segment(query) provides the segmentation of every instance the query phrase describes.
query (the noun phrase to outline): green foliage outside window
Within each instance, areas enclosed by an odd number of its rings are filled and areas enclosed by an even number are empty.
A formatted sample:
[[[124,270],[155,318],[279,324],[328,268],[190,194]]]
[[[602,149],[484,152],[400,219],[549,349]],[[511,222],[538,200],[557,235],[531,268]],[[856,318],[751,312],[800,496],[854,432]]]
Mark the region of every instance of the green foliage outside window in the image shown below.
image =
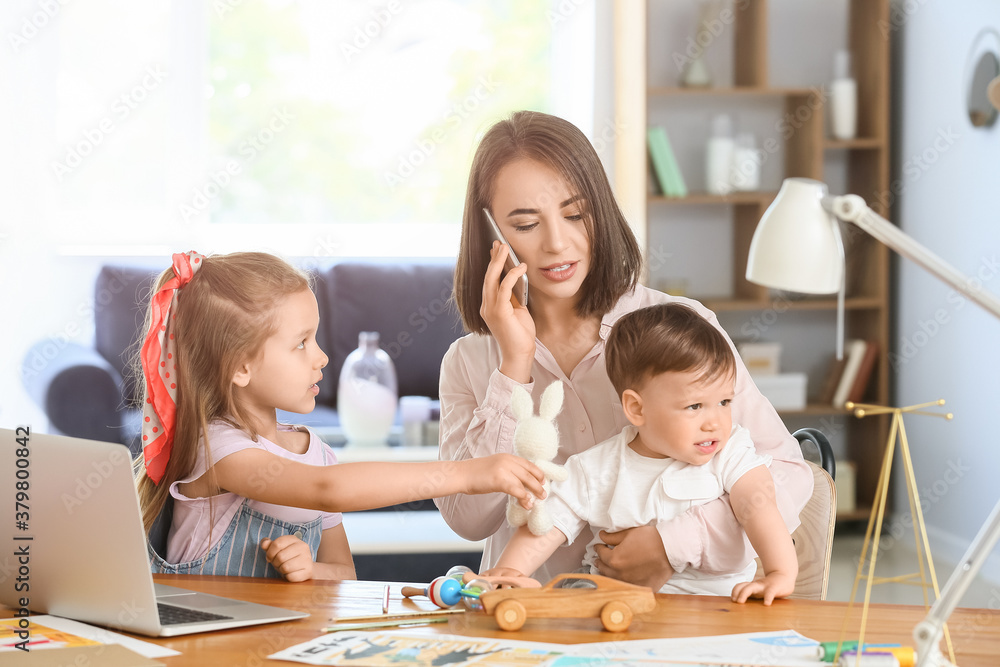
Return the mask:
[[[211,203],[212,222],[259,223],[459,222],[469,165],[477,139],[490,124],[518,108],[548,109],[551,29],[546,15],[547,3],[525,0],[506,2],[490,0],[378,3],[301,1],[297,2],[246,2],[212,14],[209,25],[209,56],[206,70],[209,123],[209,170],[239,169],[232,181]]]

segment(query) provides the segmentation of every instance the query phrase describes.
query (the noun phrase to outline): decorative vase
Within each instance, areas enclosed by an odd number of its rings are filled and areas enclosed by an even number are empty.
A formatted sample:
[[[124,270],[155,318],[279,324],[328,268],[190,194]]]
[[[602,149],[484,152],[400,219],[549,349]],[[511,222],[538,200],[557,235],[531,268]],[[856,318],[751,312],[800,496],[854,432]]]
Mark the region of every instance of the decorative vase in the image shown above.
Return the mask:
[[[713,85],[712,77],[706,58],[707,50],[715,40],[721,35],[725,28],[725,23],[720,20],[720,14],[721,6],[719,0],[699,0],[698,19],[694,35],[688,38],[688,45],[684,55],[685,65],[681,72],[680,82],[683,87],[705,88]],[[675,62],[681,56],[675,55]]]
[[[703,54],[698,54],[695,58],[691,59],[687,64],[683,72],[681,82],[684,87],[699,88],[706,88],[712,86],[712,78]]]
[[[375,332],[360,332],[358,349],[349,354],[345,360],[339,378],[337,404],[338,413],[343,431],[349,445],[368,446],[385,446],[392,427],[397,407],[397,380],[394,366],[388,354],[379,347],[379,334]]]

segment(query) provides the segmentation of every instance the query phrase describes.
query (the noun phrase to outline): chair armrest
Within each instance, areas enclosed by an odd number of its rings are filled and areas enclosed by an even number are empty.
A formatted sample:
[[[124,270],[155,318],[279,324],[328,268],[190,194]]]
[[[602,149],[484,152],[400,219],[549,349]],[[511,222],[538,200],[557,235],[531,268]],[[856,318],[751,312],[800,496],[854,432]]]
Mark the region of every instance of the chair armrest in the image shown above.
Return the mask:
[[[115,368],[94,349],[74,343],[64,343],[46,338],[29,348],[22,366],[22,382],[31,398],[42,407],[52,427],[60,433],[76,437],[112,442],[122,442],[122,411],[125,406],[122,394],[122,378]]]

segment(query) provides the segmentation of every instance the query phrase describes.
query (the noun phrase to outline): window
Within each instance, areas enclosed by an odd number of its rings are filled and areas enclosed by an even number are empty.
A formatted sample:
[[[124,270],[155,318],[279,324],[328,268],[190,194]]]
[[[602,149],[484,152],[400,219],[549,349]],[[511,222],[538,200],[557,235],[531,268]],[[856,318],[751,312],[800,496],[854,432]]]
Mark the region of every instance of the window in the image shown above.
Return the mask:
[[[6,306],[18,324],[6,330],[3,361],[9,372],[0,377],[0,422],[11,427],[26,422],[43,429],[44,417],[20,385],[20,375],[29,345],[48,338],[60,347],[93,337],[94,275],[108,261],[163,268],[170,253],[193,248],[204,253],[256,248],[326,262],[333,256],[450,256],[457,251],[466,173],[478,132],[513,109],[534,108],[562,115],[589,132],[594,114],[594,84],[595,56],[595,15],[603,5],[585,0],[380,0],[87,0],[21,0],[0,5],[6,48],[0,49],[0,87],[8,103],[0,105],[0,179],[6,186],[0,241],[7,281]]]
[[[530,0],[511,2],[438,0],[431,2],[348,3],[307,0],[299,2],[244,3],[229,13],[216,13],[210,20],[207,95],[210,158],[216,171],[227,164],[241,172],[213,203],[211,217],[214,222],[401,223],[438,223],[459,221],[471,150],[481,129],[513,108],[549,109],[550,43],[545,4]]]
[[[39,71],[34,94],[47,111],[33,121],[43,150],[56,224],[73,227],[87,219],[88,236],[82,245],[68,236],[63,251],[95,255],[123,242],[159,254],[189,240],[194,229],[206,250],[226,251],[250,245],[288,254],[452,254],[456,249],[468,169],[479,134],[514,109],[528,108],[557,113],[576,108],[575,122],[592,117],[593,87],[578,84],[593,77],[593,8],[582,2],[539,3],[534,0],[386,0],[376,1],[280,0],[128,3],[106,0],[81,6],[52,4],[52,14],[19,46]],[[136,229],[136,219],[150,222],[156,233]]]

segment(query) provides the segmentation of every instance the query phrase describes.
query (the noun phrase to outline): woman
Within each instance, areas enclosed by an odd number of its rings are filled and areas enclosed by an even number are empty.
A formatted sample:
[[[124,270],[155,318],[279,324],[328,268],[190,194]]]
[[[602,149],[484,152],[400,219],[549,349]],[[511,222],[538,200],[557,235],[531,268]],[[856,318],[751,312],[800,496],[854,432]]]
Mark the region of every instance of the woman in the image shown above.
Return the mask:
[[[479,144],[470,173],[455,281],[455,299],[468,335],[454,342],[443,360],[441,372],[441,459],[460,460],[513,450],[514,419],[509,406],[513,386],[521,383],[536,397],[556,379],[565,383],[565,400],[558,418],[560,445],[557,463],[618,433],[628,424],[605,369],[604,342],[614,322],[625,313],[651,304],[675,301],[687,304],[721,330],[714,314],[696,301],[670,296],[637,284],[641,258],[638,245],[616,202],[598,156],[585,136],[571,123],[544,113],[521,111],[493,126]],[[674,573],[691,566],[708,572],[725,571],[745,558],[749,547],[737,525],[727,497],[722,497],[668,521],[601,536],[598,567],[603,574],[659,589]],[[778,506],[790,531],[798,525],[798,513],[812,492],[812,477],[794,440],[739,361],[732,418],[748,429],[760,454],[772,456]],[[514,530],[505,521],[506,498],[499,494],[437,498],[438,507],[453,530],[469,540],[488,538],[481,568],[493,567]],[[550,558],[534,575],[541,580],[579,569],[590,536],[586,534]],[[501,278],[507,247],[490,242],[483,208],[489,209],[521,264]],[[529,284],[527,308],[510,299],[515,280],[525,274]]]

